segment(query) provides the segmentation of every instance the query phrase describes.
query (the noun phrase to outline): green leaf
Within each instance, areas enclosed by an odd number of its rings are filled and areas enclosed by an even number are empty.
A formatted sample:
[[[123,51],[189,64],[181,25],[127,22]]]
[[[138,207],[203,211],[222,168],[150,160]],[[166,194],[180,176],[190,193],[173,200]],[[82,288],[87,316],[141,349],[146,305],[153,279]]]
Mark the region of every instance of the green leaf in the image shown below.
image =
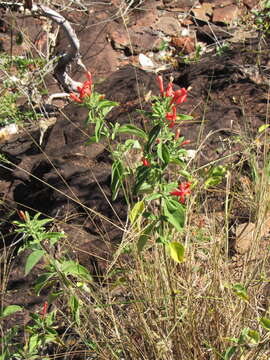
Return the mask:
[[[184,261],[184,257],[185,249],[183,245],[178,242],[171,242],[167,244],[167,247],[169,251],[171,258],[175,261],[179,263],[183,262]]]
[[[217,176],[213,176],[209,178],[204,182],[204,188],[207,189],[210,187],[216,186],[217,185],[221,183],[223,179],[223,177]]]
[[[161,160],[161,161],[167,165],[169,163],[170,159],[170,155],[168,149],[168,148],[165,143],[160,142],[157,147],[157,152],[158,156]]]
[[[118,105],[118,104],[119,103],[104,99],[103,100],[99,100],[97,107],[98,110],[102,110],[102,115],[105,117],[114,107]],[[101,96],[98,93],[99,97]]]
[[[232,359],[232,358],[236,352],[237,350],[237,346],[231,346],[228,348],[227,349],[223,356],[222,355],[223,360],[228,360]]]
[[[270,0],[267,0],[264,5],[264,6],[266,9],[270,9]]]
[[[124,173],[124,169],[120,160],[117,160],[113,163],[112,168],[111,183],[112,197],[113,202],[116,198],[121,187],[122,186]]]
[[[92,281],[92,278],[90,274],[87,269],[75,261],[70,260],[68,261],[64,261],[61,265],[61,270],[66,276],[71,275],[85,280]]]
[[[96,142],[99,142],[101,135],[101,133],[104,123],[103,119],[101,117],[97,117],[96,120],[95,130],[95,134]]]
[[[248,329],[248,333],[247,335],[250,339],[252,343],[256,344],[260,342],[260,335],[258,331],[254,330]]]
[[[140,201],[136,203],[133,208],[130,212],[129,217],[131,224],[134,224],[136,220],[137,220],[139,216],[141,216],[145,209],[144,202],[145,201]]]
[[[45,273],[38,277],[37,281],[36,281],[34,289],[36,294],[39,295],[41,290],[46,286],[50,285],[55,279],[52,279],[52,278],[58,273],[54,272],[48,272],[50,273]],[[50,282],[50,278],[52,280]]]
[[[133,149],[138,149],[140,150],[142,148],[141,145],[138,140],[131,139],[127,139],[125,142],[125,147],[128,149],[132,148]]]
[[[0,319],[1,319],[8,316],[12,315],[17,312],[20,311],[22,311],[22,307],[21,307],[17,305],[10,305],[6,307],[0,312]]]
[[[145,198],[145,201],[150,201],[148,202],[155,200],[156,200],[162,197],[162,194],[157,193],[153,193],[155,194],[150,195]]]
[[[235,294],[236,295],[241,299],[245,301],[248,301],[249,299],[249,297],[246,289],[243,285],[238,283],[238,284],[233,285],[233,290]]]
[[[265,130],[270,126],[270,124],[263,124],[265,125],[261,125],[258,130],[258,133],[261,133]]]
[[[177,119],[184,121],[187,120],[192,120],[193,118],[194,117],[189,115],[183,114],[178,114],[177,117]]]
[[[172,182],[170,183],[164,184],[164,192],[169,193],[174,190],[174,189],[178,187],[178,183],[176,182]]]
[[[225,166],[220,165],[213,167],[211,170],[211,175],[214,176],[225,176],[227,172],[227,168]]]
[[[148,137],[148,141],[145,148],[146,152],[148,153],[151,147],[151,146],[153,143],[157,138],[161,130],[161,125],[157,125],[153,127],[150,131]]]
[[[137,169],[135,182],[133,192],[134,190],[134,194],[136,195],[140,189],[143,183],[145,182],[149,179],[150,171],[151,173],[151,168],[143,166],[139,166]]]
[[[45,253],[45,251],[43,250],[35,250],[29,255],[26,261],[25,270],[25,276],[29,274],[29,273],[32,269],[40,260]]]
[[[178,202],[174,200],[170,199],[165,199],[163,205],[164,214],[169,222],[179,231],[182,231],[184,226],[185,218],[185,208]]]
[[[263,317],[259,319],[259,322],[260,324],[265,330],[270,331],[270,319],[266,318],[267,317]]]
[[[142,251],[148,240],[149,239],[149,235],[152,231],[153,228],[155,224],[154,222],[152,223],[151,223],[145,228],[143,232],[140,236],[137,245],[137,249],[139,253]]]
[[[36,353],[38,350],[39,344],[40,346],[40,341],[39,334],[37,333],[35,334],[34,334],[30,337],[28,346],[28,350],[29,354],[34,355],[36,355]]]
[[[72,316],[74,321],[79,325],[80,325],[80,310],[79,308],[80,306],[78,298],[76,296],[72,295],[71,297],[70,295],[69,303],[71,311]]]
[[[182,171],[180,168],[179,173],[179,174],[188,179],[188,180],[191,179],[191,174],[186,170],[182,169]]]
[[[212,186],[214,186],[220,184],[222,181],[227,172],[227,168],[225,166],[219,165],[214,167],[209,171],[208,176],[209,177],[205,180],[204,185],[204,186],[206,189]]]
[[[46,236],[50,242],[50,243],[52,246],[56,244],[58,241],[60,239],[66,236],[65,235],[63,232],[48,232],[47,231]]]
[[[147,140],[147,134],[141,129],[133,125],[129,124],[125,125],[124,125],[117,129],[117,133],[122,133],[131,134],[139,137],[145,139],[143,140]]]

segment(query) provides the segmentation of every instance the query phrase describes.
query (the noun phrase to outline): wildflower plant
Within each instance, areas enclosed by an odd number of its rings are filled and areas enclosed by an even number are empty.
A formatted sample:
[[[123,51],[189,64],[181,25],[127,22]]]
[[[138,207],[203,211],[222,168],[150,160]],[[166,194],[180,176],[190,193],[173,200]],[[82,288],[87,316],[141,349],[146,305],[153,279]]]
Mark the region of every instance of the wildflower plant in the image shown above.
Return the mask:
[[[94,86],[92,80],[92,76],[90,72],[86,73],[87,80],[83,83],[82,87],[78,86],[78,96],[74,93],[70,93],[70,98],[79,104],[86,106],[89,110],[88,118],[86,123],[95,123],[95,135],[88,141],[93,142],[99,142],[102,136],[109,137],[109,128],[105,122],[105,118],[108,113],[118,104],[114,102],[104,99],[104,96],[94,91]]]
[[[132,124],[111,124],[104,119],[108,113],[117,103],[106,100],[99,94],[94,91],[91,74],[87,72],[87,78],[82,87],[78,87],[78,96],[73,93],[69,96],[73,100],[89,109],[88,122],[95,123],[95,134],[89,140],[97,142],[103,137],[107,138],[113,161],[111,181],[112,199],[115,200],[120,190],[124,192],[127,202],[132,208],[129,216],[132,226],[138,227],[140,222],[139,232],[140,234],[137,246],[139,251],[143,249],[148,239],[148,235],[155,233],[157,242],[162,243],[169,248],[169,252],[174,260],[181,262],[184,256],[184,247],[178,242],[173,242],[173,228],[177,231],[182,231],[185,223],[185,215],[186,205],[194,182],[191,175],[187,170],[187,153],[185,147],[190,141],[185,139],[177,125],[184,120],[191,120],[191,116],[177,113],[177,108],[187,100],[188,91],[184,88],[173,90],[173,79],[171,79],[165,89],[162,75],[157,76],[157,84],[159,88],[159,95],[152,98],[152,111],[140,111],[143,116],[148,119],[149,128],[145,130],[139,128]],[[140,159],[133,168],[125,162],[123,155],[129,149],[134,149],[141,154]],[[133,136],[124,143],[120,143],[113,147],[111,146],[117,135],[123,133]],[[132,193],[128,196],[125,187],[127,177],[132,177],[133,188]],[[134,204],[136,198],[140,198],[138,202]]]

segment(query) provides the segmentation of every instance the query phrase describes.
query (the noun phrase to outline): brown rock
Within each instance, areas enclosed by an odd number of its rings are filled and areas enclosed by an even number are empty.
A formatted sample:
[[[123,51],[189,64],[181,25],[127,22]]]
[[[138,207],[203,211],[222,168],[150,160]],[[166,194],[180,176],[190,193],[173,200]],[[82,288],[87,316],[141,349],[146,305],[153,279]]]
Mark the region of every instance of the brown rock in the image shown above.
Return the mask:
[[[256,4],[257,6],[257,0],[243,0],[243,4],[249,9],[252,9]]]
[[[163,16],[165,17],[161,17],[158,22],[153,25],[152,28],[155,30],[161,31],[165,34],[168,35],[175,36],[179,34],[181,29],[179,21],[176,18],[168,16]]]
[[[197,40],[200,41],[208,43],[215,43],[217,38],[218,39],[220,40],[229,38],[233,36],[226,30],[225,32],[224,29],[220,26],[219,26],[212,24],[210,25],[206,24],[203,26],[198,27],[197,34]]]
[[[214,3],[214,7],[224,7],[230,5],[236,4],[234,0],[215,0]]]
[[[135,31],[129,35],[125,30],[121,29],[120,30],[114,29],[108,34],[108,38],[111,43],[113,48],[117,50],[127,50],[130,54],[132,53],[137,54],[141,52],[151,51],[156,48],[159,41],[159,37],[153,33],[145,31],[146,29],[141,28],[140,31]]]
[[[205,2],[205,3],[202,4],[200,8],[196,8],[192,9],[192,13],[194,14],[195,18],[201,20],[205,21],[209,21],[209,16],[211,16],[213,11],[213,5],[210,3]]]
[[[254,223],[243,223],[238,226],[236,230],[236,237],[235,241],[234,248],[239,254],[245,254],[250,248],[254,239],[254,234],[256,227]]]
[[[193,21],[191,19],[185,18],[186,19],[181,19],[180,22],[181,25],[184,26],[188,26],[193,24]]]
[[[236,237],[235,241],[234,248],[239,254],[243,254],[250,250],[252,243],[256,240],[256,236],[260,237],[261,238],[265,236],[269,233],[270,229],[270,223],[269,214],[268,214],[265,221],[261,225],[252,223],[244,223],[239,225],[236,230]]]
[[[127,32],[126,32],[121,29],[119,30],[115,29],[109,32],[111,33],[108,34],[108,38],[112,45],[114,49],[119,50],[123,50],[129,46],[129,38]]]
[[[137,29],[137,27],[149,27],[149,25],[153,24],[158,18],[158,11],[156,5],[154,7],[153,5],[148,7],[148,5],[147,3],[147,8],[144,8],[144,10],[139,12],[135,12],[130,16],[132,24],[134,24],[134,26],[133,28]]]
[[[212,21],[215,23],[220,23],[231,24],[236,21],[239,13],[239,9],[237,6],[233,5],[231,5],[221,8],[216,8],[214,9]]]
[[[195,42],[194,38],[190,37],[173,37],[171,40],[170,45],[177,49],[178,50],[184,52],[184,53],[189,54],[195,51]]]
[[[175,7],[184,9],[193,7],[194,5],[194,0],[163,0],[164,5],[169,5],[169,7]]]
[[[145,29],[141,29],[141,31],[137,31],[130,35],[134,54],[138,54],[138,53],[150,51],[156,49],[157,49],[160,40],[159,36],[155,34],[150,32]]]

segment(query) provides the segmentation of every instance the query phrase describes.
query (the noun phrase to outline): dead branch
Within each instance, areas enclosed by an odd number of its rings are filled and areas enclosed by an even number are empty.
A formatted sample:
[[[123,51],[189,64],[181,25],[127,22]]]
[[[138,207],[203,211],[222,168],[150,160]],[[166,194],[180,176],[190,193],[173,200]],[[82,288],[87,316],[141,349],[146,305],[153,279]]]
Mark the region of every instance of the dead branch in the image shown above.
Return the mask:
[[[77,87],[82,85],[81,83],[74,80],[67,74],[67,69],[68,65],[74,61],[86,71],[86,67],[84,65],[81,60],[80,49],[80,43],[78,38],[76,34],[69,21],[64,17],[56,11],[46,6],[38,4],[32,3],[31,6],[31,10],[25,8],[24,4],[19,2],[10,2],[0,1],[0,6],[5,8],[9,8],[13,11],[25,12],[29,12],[34,17],[46,17],[50,19],[60,26],[64,31],[67,37],[70,44],[70,50],[60,56],[57,64],[54,71],[54,75],[55,77],[66,92],[77,91]]]

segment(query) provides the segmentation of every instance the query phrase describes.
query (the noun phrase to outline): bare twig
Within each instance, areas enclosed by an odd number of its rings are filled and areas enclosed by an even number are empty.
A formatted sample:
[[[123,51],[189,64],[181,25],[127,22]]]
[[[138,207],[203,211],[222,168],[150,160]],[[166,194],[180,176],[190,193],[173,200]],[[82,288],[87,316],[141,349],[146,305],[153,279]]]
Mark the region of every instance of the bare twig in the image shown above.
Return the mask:
[[[69,21],[64,17],[56,11],[46,6],[41,5],[32,3],[31,11],[26,9],[23,3],[10,2],[0,1],[0,6],[3,7],[9,8],[14,11],[25,12],[29,12],[34,17],[39,17],[43,16],[48,18],[59,25],[64,31],[69,41],[70,45],[69,51],[61,55],[55,68],[54,74],[56,78],[60,84],[66,92],[77,91],[77,87],[82,85],[81,83],[74,80],[67,74],[67,67],[71,62],[76,61],[79,66],[85,71],[87,70],[85,66],[81,61],[80,48],[80,43],[78,38],[76,34]]]

